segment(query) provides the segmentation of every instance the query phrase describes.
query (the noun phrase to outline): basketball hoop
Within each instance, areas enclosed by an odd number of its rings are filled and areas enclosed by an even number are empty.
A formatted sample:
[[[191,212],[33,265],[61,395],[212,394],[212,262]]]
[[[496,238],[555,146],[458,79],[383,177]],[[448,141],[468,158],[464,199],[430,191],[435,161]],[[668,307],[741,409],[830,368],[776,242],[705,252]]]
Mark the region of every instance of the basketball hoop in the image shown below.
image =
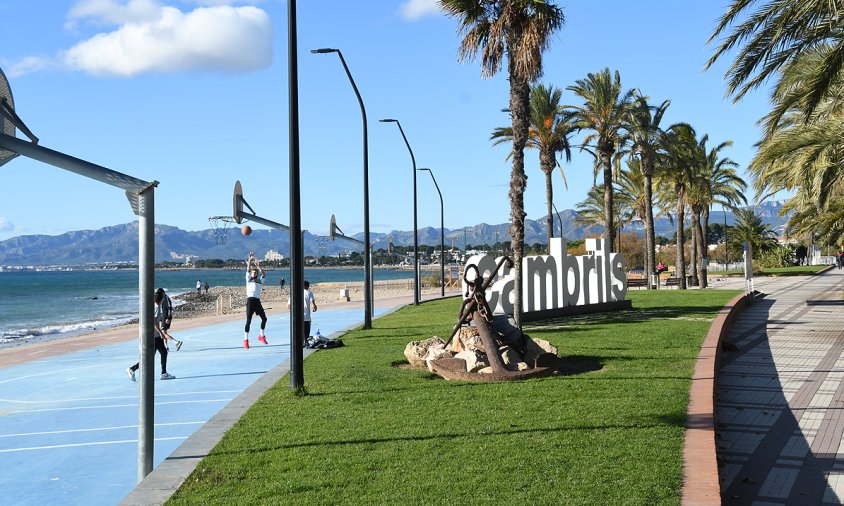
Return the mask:
[[[217,245],[223,245],[227,243],[227,232],[236,221],[235,217],[227,216],[216,216],[212,217],[209,217],[209,221],[213,230]]]

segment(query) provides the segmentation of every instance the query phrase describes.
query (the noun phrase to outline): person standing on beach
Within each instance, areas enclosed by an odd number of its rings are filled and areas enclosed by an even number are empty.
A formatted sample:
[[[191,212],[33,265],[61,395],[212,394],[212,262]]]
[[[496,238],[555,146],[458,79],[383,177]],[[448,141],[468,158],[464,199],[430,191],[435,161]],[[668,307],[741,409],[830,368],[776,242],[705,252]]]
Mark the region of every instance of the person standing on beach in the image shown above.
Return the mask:
[[[156,292],[156,296],[162,296],[160,305],[162,317],[161,326],[161,333],[165,341],[165,345],[168,349],[167,340],[173,341],[176,346],[176,351],[179,351],[183,343],[169,334],[169,329],[171,325],[173,312],[171,299],[166,294],[163,288],[158,288]]]
[[[201,294],[202,284],[200,280],[197,280],[196,287],[197,294]]]
[[[206,281],[204,285],[205,294],[207,295],[210,287],[207,281]]]
[[[280,288],[283,289],[285,285],[285,278],[283,277],[281,277],[280,282]]]
[[[244,348],[249,349],[249,334],[252,317],[255,313],[261,318],[261,322],[258,340],[264,344],[268,344],[264,332],[266,326],[267,318],[260,299],[265,272],[260,266],[260,261],[256,259],[253,252],[250,252],[247,259],[246,282],[247,301],[246,302],[246,319],[244,339]]]
[[[311,312],[317,312],[317,307],[314,295],[309,289],[309,283],[306,279],[303,283],[304,291],[304,303],[303,308],[304,316],[303,339],[300,343],[300,345],[304,345],[307,341],[310,335],[311,323]],[[291,304],[289,299],[286,307],[290,310]]]
[[[167,361],[168,351],[164,344],[162,333],[161,324],[163,320],[162,307],[162,303],[164,296],[163,290],[157,290],[154,295],[155,311],[153,321],[155,332],[155,336],[154,345],[160,356],[161,370],[160,380],[169,380],[176,378],[167,372]],[[131,381],[136,382],[135,373],[139,368],[139,363],[137,363],[126,370]]]

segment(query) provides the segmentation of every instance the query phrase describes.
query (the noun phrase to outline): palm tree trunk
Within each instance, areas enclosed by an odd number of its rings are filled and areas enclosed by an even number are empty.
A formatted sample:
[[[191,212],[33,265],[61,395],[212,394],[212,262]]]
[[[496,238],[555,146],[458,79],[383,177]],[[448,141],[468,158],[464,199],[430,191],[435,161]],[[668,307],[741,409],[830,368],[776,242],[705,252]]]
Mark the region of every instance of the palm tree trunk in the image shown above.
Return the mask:
[[[527,179],[524,169],[524,153],[529,127],[529,83],[514,71],[512,59],[508,59],[508,65],[510,69],[510,106],[513,136],[513,142],[512,165],[509,196],[511,205],[510,217],[511,221],[510,232],[515,274],[514,299],[513,315],[517,325],[521,326],[522,301],[522,262],[524,242],[524,221],[526,214],[524,210],[524,195]]]
[[[611,251],[615,248],[615,229],[613,207],[612,167],[611,162],[612,158],[613,148],[607,149],[599,149],[599,154],[603,168],[604,186],[604,201],[605,227]]]
[[[645,245],[646,249],[645,264],[646,275],[648,278],[656,271],[655,250],[655,229],[653,216],[652,199],[652,173],[649,172],[644,175],[644,188],[646,204],[645,205]],[[647,284],[648,289],[653,288],[649,282]]]
[[[684,247],[684,237],[683,233],[684,217],[684,206],[685,196],[682,191],[678,189],[678,199],[676,213],[676,240],[677,248],[675,274],[679,279],[679,289],[686,289],[686,277]]]
[[[708,270],[707,266],[708,262],[709,242],[708,228],[710,208],[707,206],[703,211],[701,216],[702,226],[702,245],[703,243],[701,262],[701,288],[708,288]]]
[[[540,155],[540,168],[543,172],[545,176],[546,202],[547,206],[547,216],[546,225],[549,249],[550,254],[550,239],[554,236],[553,215],[552,211],[553,199],[553,183],[552,179],[553,173],[556,163],[553,152],[548,153],[542,152]]]
[[[700,213],[693,207],[691,224],[692,226],[692,260],[691,264],[692,270],[692,280],[693,286],[700,286],[700,278],[699,274],[700,270],[700,264],[699,259],[702,255],[700,246],[701,242],[700,231]]]

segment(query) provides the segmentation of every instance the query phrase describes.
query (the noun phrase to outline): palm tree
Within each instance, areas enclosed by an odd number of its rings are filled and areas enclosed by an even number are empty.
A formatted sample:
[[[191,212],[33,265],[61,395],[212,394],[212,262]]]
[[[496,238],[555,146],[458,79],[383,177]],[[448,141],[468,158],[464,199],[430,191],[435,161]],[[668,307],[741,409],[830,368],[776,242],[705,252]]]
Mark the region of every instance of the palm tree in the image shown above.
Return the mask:
[[[594,169],[596,178],[599,171],[603,171],[605,226],[610,244],[610,248],[614,248],[615,230],[613,219],[613,173],[614,161],[617,169],[618,161],[615,152],[623,146],[627,124],[626,122],[635,94],[635,90],[623,91],[619,72],[612,73],[606,68],[598,73],[589,73],[585,79],[577,80],[574,85],[566,87],[584,100],[583,106],[570,106],[566,108],[571,112],[575,127],[579,130],[592,130],[583,140],[581,148],[593,154],[595,161]],[[590,147],[594,143],[594,151]]]
[[[585,199],[577,203],[575,210],[578,214],[575,218],[575,222],[586,227],[590,230],[596,227],[601,227],[605,230],[605,218],[604,207],[603,188],[596,185],[589,190]]]
[[[460,33],[463,37],[459,50],[459,59],[463,61],[473,60],[480,52],[482,77],[491,77],[499,71],[506,53],[510,89],[510,106],[513,135],[512,165],[509,196],[511,207],[511,244],[515,263],[514,316],[517,324],[521,324],[522,292],[522,255],[524,244],[524,193],[527,179],[524,170],[524,149],[528,140],[530,84],[542,75],[542,53],[548,48],[552,35],[565,23],[561,8],[545,0],[438,0],[440,6],[448,16],[458,19]]]
[[[737,223],[732,227],[730,241],[732,245],[740,250],[743,249],[745,242],[751,246],[753,254],[760,253],[770,250],[777,245],[776,234],[763,223],[761,216],[756,213],[754,209],[750,208],[739,209],[737,216]]]
[[[731,31],[720,44],[706,65],[707,69],[723,55],[735,52],[736,56],[725,76],[728,81],[728,91],[737,102],[749,91],[759,86],[791,64],[806,51],[826,43],[833,44],[833,50],[827,53],[819,65],[813,67],[807,77],[809,88],[804,112],[811,114],[824,97],[835,89],[835,82],[844,66],[844,40],[841,36],[841,5],[839,1],[819,0],[769,0],[763,5],[757,6],[755,11],[749,12],[752,4],[759,3],[754,0],[734,0],[709,39],[709,44],[733,26]]]
[[[622,170],[619,176],[616,191],[616,198],[614,203],[617,209],[616,216],[618,220],[619,240],[619,252],[622,252],[621,233],[625,225],[636,220],[645,221],[649,209],[648,196],[645,187],[645,178],[640,167],[641,161],[635,158],[628,158],[627,163],[627,170]],[[643,259],[645,271],[645,279],[648,279],[649,272],[647,265],[647,240]],[[652,284],[645,283],[649,290]]]
[[[559,167],[563,182],[567,187],[565,175],[561,165],[557,160],[557,153],[564,154],[567,162],[571,161],[571,148],[569,136],[573,131],[573,127],[560,105],[562,90],[551,86],[546,87],[542,83],[531,86],[530,105],[530,126],[526,147],[539,150],[540,168],[545,176],[546,189],[547,219],[546,225],[548,238],[554,237],[552,208],[553,200],[553,186],[552,177],[555,167]],[[513,132],[512,127],[499,127],[494,130],[491,137],[495,145],[513,141]]]
[[[644,200],[644,215],[646,252],[645,261],[645,272],[649,275],[656,271],[655,238],[655,232],[653,210],[654,205],[653,192],[653,179],[658,158],[663,149],[664,135],[660,125],[665,112],[670,103],[667,99],[658,106],[652,106],[648,104],[647,97],[638,96],[632,106],[627,120],[631,146],[628,152],[631,157],[638,156],[638,166],[644,179],[643,184]],[[647,283],[649,290],[652,284]]]
[[[707,152],[703,172],[704,176],[701,180],[703,188],[703,198],[700,222],[702,230],[702,242],[700,243],[701,257],[699,272],[701,287],[706,287],[708,283],[707,263],[708,259],[708,230],[710,209],[713,204],[717,203],[735,210],[738,203],[747,203],[744,192],[747,186],[744,180],[739,177],[736,171],[738,164],[729,158],[720,156],[721,150],[732,145],[732,141],[725,141]]]
[[[806,69],[818,64],[819,54],[829,51],[830,47],[823,47],[806,53],[787,69],[773,94],[774,110],[764,118],[765,135],[749,168],[755,177],[755,188],[763,196],[782,190],[808,189],[808,195],[813,195],[820,210],[826,207],[827,199],[841,183],[841,175],[844,158],[844,138],[840,126],[844,118],[844,99],[839,92],[823,98],[813,114],[807,115],[800,104],[807,100]],[[844,84],[844,74],[838,81],[839,85]]]
[[[671,126],[666,133],[666,151],[663,164],[665,169],[661,175],[664,183],[663,192],[663,201],[667,202],[672,199],[675,203],[675,219],[677,248],[675,276],[679,277],[680,289],[686,289],[685,255],[684,250],[685,243],[684,232],[685,214],[688,195],[688,189],[692,179],[692,168],[700,149],[695,130],[689,125],[684,123],[679,123]]]

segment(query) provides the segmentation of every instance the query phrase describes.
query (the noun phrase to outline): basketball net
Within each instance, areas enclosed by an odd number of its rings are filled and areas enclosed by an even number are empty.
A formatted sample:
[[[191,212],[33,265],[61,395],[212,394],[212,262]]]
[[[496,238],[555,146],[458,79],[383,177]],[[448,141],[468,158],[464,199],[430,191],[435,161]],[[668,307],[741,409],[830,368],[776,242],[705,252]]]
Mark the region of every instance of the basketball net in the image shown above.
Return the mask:
[[[208,218],[215,236],[217,245],[224,245],[227,241],[227,234],[233,223],[235,223],[235,218],[228,216],[217,216]]]

